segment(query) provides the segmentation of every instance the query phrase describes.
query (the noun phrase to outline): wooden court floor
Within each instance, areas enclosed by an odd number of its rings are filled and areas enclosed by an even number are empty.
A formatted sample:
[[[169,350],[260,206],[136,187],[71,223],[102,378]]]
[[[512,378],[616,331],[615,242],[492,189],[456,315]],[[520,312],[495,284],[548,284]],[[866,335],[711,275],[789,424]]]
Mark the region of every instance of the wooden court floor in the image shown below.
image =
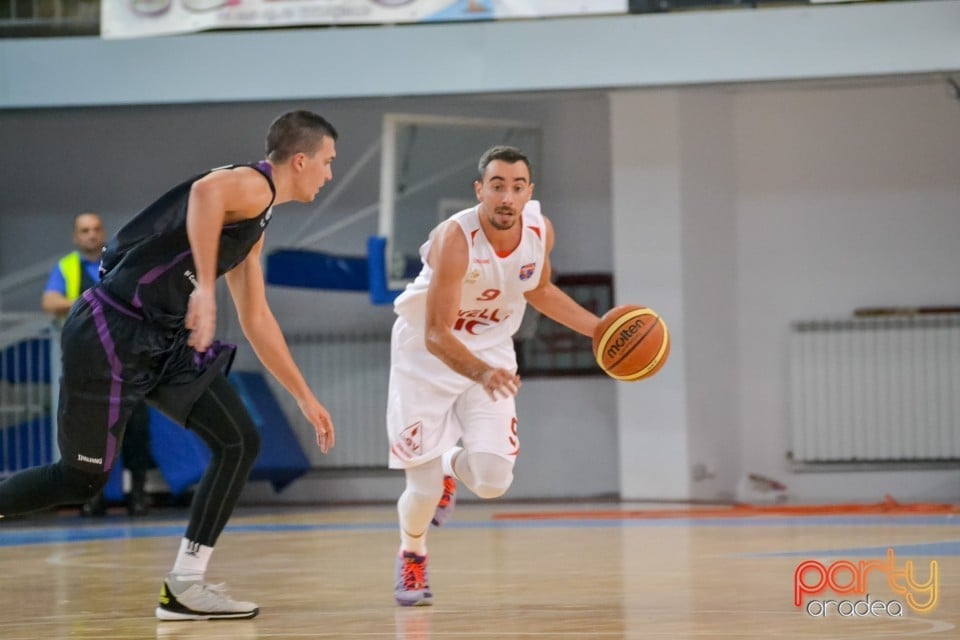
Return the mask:
[[[410,609],[395,607],[392,598],[393,566],[398,543],[393,506],[239,509],[220,540],[207,577],[227,581],[235,598],[258,601],[261,615],[252,621],[158,622],[153,613],[162,575],[168,571],[186,521],[183,510],[159,510],[144,520],[116,514],[95,522],[64,514],[0,522],[0,640],[75,638],[103,640],[152,638],[230,640],[322,638],[395,640],[597,638],[663,639],[708,638],[960,638],[960,517],[947,515],[714,518],[642,518],[623,506],[626,517],[599,516],[591,505],[491,503],[459,505],[454,524],[430,532],[430,574],[436,605]],[[795,574],[800,563],[808,563],[802,578],[803,606],[795,607]],[[860,562],[873,563],[858,583]],[[532,513],[543,519],[521,518]]]

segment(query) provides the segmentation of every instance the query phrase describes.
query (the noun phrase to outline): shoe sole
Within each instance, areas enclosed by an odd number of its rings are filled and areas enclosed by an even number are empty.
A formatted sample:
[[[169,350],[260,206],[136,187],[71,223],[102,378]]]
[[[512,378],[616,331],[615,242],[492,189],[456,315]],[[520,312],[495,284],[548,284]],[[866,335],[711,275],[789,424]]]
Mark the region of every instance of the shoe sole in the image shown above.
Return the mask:
[[[251,619],[257,616],[259,612],[259,608],[255,609],[251,612],[223,613],[211,613],[207,614],[178,612],[173,612],[158,606],[155,611],[155,615],[159,620],[170,621],[203,620],[236,619]]]
[[[422,598],[418,600],[414,601],[405,601],[398,598],[394,598],[399,606],[407,607],[420,606],[432,606],[433,602],[431,597],[429,598]]]

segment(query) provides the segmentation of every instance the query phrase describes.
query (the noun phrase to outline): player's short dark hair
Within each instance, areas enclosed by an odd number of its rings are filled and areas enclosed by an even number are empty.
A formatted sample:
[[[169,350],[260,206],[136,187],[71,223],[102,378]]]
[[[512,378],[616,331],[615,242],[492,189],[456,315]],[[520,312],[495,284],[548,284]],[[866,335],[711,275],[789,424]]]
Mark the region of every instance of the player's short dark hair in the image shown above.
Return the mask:
[[[532,169],[531,164],[528,158],[522,151],[515,147],[504,145],[499,145],[489,149],[481,156],[478,166],[479,175],[478,180],[482,183],[487,166],[493,161],[498,160],[511,164],[518,162],[522,162],[526,165],[532,182]]]
[[[338,133],[331,123],[318,114],[305,110],[294,110],[286,113],[275,119],[271,125],[266,138],[266,157],[270,160],[276,162],[284,162],[296,153],[304,152],[311,156],[319,148],[324,137],[329,137],[335,141],[338,137]]]

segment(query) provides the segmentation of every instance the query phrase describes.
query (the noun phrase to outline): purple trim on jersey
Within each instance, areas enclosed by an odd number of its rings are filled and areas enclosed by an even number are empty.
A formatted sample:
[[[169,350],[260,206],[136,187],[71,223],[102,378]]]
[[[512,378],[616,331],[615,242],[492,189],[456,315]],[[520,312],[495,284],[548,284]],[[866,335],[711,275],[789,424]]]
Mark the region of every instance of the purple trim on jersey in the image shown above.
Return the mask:
[[[122,366],[116,353],[116,349],[108,328],[102,305],[89,289],[81,295],[89,304],[94,319],[100,341],[111,369],[111,385],[109,399],[109,404],[106,449],[103,463],[105,472],[109,472],[112,467],[117,446],[117,440],[111,431],[114,425],[119,421],[120,409],[120,400],[122,381]]]
[[[194,352],[193,359],[193,364],[196,369],[200,370],[204,370],[212,364],[223,350],[228,349],[236,350],[236,345],[218,340],[214,340],[205,352]]]
[[[262,160],[256,163],[256,168],[267,176],[272,180],[272,167],[267,160]]]
[[[116,301],[100,290],[97,289],[92,291],[99,300],[108,304],[115,310],[131,318],[138,320],[143,320],[144,317],[122,306]]]
[[[141,286],[150,284],[176,265],[183,257],[192,254],[190,249],[178,255],[170,262],[165,265],[161,265],[150,270],[138,281],[135,294],[131,304],[138,309],[142,307],[142,303],[139,298],[139,290]]]

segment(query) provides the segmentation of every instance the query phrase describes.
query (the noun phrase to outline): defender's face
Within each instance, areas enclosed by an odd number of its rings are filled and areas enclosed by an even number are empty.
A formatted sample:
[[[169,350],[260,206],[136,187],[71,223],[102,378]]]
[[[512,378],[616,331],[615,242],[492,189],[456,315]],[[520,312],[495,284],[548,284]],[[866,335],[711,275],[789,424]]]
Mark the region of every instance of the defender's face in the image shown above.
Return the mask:
[[[332,180],[332,163],[336,156],[335,141],[331,138],[325,135],[320,146],[312,155],[298,154],[297,165],[299,170],[297,183],[298,187],[297,199],[303,202],[312,202],[320,190],[328,181]]]
[[[496,230],[509,230],[520,220],[522,210],[533,195],[533,184],[526,164],[521,161],[510,163],[500,160],[494,160],[487,165],[482,181],[475,181],[475,192],[480,205],[480,215],[490,223]]]

